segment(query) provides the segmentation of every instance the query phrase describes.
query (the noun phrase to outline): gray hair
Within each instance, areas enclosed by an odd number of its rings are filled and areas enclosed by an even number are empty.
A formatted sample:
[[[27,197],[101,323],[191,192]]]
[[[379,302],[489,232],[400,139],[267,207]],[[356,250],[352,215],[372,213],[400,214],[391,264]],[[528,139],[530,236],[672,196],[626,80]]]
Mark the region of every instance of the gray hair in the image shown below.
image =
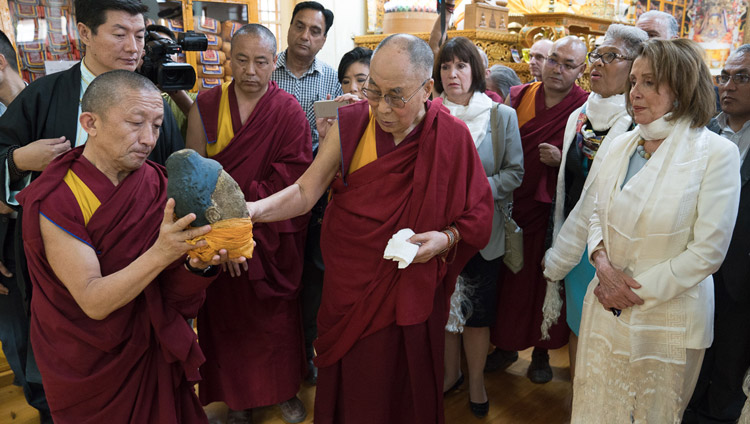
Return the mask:
[[[669,38],[675,38],[679,36],[679,25],[675,17],[668,13],[661,11],[654,10],[650,10],[640,15],[638,19],[648,18],[652,18],[666,23],[669,31]]]
[[[620,41],[624,43],[625,50],[624,54],[629,58],[633,59],[638,55],[640,45],[648,39],[648,34],[641,29],[635,27],[618,24],[611,24],[608,28],[604,36],[603,42],[616,42]]]
[[[740,46],[731,54],[732,56],[737,55],[746,55],[750,54],[750,44],[744,44]]]
[[[488,57],[484,50],[478,46],[476,46],[478,52],[480,57],[481,57],[484,68],[487,69],[489,65]]]
[[[276,39],[274,35],[269,29],[262,25],[258,24],[246,24],[239,29],[233,36],[232,40],[236,37],[242,35],[248,35],[252,36],[257,37],[268,43],[271,48],[273,55],[275,55],[277,50],[277,43]],[[232,41],[232,46],[234,44]]]
[[[90,84],[82,97],[81,106],[82,112],[89,112],[101,115],[105,115],[111,107],[121,102],[123,94],[135,91],[148,91],[160,95],[159,89],[146,77],[137,73],[125,70],[114,70],[98,75]]]
[[[490,73],[488,77],[492,84],[500,90],[503,98],[507,98],[509,93],[510,87],[518,85],[521,85],[521,81],[513,69],[503,65],[493,65],[490,69]]]
[[[434,55],[432,50],[425,41],[415,36],[408,34],[392,34],[381,41],[373,53],[373,58],[375,58],[380,49],[392,43],[397,48],[405,51],[410,60],[410,62],[420,79],[429,79],[432,75],[434,63]]]

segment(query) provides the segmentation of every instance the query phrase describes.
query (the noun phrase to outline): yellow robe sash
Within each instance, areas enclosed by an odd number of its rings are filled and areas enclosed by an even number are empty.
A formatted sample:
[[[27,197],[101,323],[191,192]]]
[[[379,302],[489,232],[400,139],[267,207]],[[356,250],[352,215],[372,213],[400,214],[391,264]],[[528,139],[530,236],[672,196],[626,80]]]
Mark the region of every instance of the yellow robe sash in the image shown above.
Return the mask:
[[[229,87],[232,82],[225,82],[221,88],[222,92],[219,107],[217,129],[217,140],[214,142],[209,142],[206,147],[207,156],[211,157],[221,152],[226,147],[227,147],[234,137],[234,130],[232,122],[231,109],[229,99]]]
[[[93,192],[72,170],[68,170],[63,180],[70,189],[75,197],[82,212],[85,226],[87,225],[93,215],[101,204],[99,200]]]
[[[377,123],[371,111],[369,112],[369,123],[357,146],[350,164],[349,173],[350,174],[370,163],[377,159],[376,127]]]

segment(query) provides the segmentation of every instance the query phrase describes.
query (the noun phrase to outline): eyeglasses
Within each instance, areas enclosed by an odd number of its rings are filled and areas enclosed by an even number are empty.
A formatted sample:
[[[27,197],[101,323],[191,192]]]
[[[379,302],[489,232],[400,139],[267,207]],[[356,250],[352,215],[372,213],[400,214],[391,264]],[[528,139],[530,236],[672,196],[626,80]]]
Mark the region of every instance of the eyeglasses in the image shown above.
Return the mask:
[[[532,54],[530,55],[530,59],[534,59],[538,61],[544,61],[546,58],[547,57],[543,55],[538,53],[536,54]]]
[[[617,59],[622,60],[632,61],[633,60],[621,54],[616,53],[612,52],[607,52],[602,54],[595,52],[590,52],[587,56],[589,64],[594,64],[597,60],[601,59],[604,64],[608,64],[612,62]]]
[[[365,97],[370,101],[377,104],[380,100],[384,98],[386,103],[391,107],[399,109],[405,107],[407,102],[409,102],[424,86],[430,79],[429,77],[420,85],[418,89],[413,92],[408,98],[390,95],[384,95],[377,91],[372,90],[368,88],[362,88],[362,92]]]
[[[739,74],[730,75],[728,74],[723,74],[716,76],[717,83],[722,84],[727,84],[730,79],[736,84],[739,85],[747,84],[750,80],[750,75],[737,73]]]
[[[580,67],[581,66],[586,64],[582,63],[578,65],[572,65],[558,62],[557,60],[551,57],[550,57],[548,58],[547,59],[547,64],[554,68],[561,66],[563,70],[568,71],[573,71]]]

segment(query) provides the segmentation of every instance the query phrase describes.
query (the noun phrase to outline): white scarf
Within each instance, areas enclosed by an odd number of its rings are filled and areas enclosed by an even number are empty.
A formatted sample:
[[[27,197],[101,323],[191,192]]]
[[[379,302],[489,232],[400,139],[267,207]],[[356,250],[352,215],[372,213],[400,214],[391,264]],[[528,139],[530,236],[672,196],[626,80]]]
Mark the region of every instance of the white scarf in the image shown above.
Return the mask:
[[[672,114],[668,113],[660,118],[648,124],[639,124],[638,129],[641,137],[645,140],[662,140],[671,134],[676,125],[675,120],[666,121]]]
[[[443,105],[448,108],[451,114],[466,123],[468,127],[475,145],[478,148],[485,138],[490,117],[490,109],[494,102],[485,94],[477,91],[472,96],[467,106],[454,103],[447,99],[444,92],[440,96],[443,100]]]
[[[592,126],[595,131],[602,131],[610,129],[621,116],[622,112],[626,110],[626,99],[624,94],[620,94],[614,95],[604,98],[596,92],[592,92],[589,96],[587,101],[586,114]]]

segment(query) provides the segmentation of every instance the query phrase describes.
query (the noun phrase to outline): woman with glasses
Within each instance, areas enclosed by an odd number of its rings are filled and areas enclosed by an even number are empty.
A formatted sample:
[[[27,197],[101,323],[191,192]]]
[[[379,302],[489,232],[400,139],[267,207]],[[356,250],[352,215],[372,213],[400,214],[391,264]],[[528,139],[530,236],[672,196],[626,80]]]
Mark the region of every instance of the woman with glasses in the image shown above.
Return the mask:
[[[573,404],[572,423],[679,423],[697,380],[705,350],[713,339],[714,295],[712,275],[721,265],[728,248],[736,218],[740,191],[738,147],[733,143],[705,128],[715,112],[713,86],[702,48],[696,43],[686,39],[652,40],[644,42],[632,66],[626,107],[638,127],[609,142],[588,192],[596,200],[588,231],[589,258],[597,270],[585,296],[581,323]]]
[[[467,310],[451,312],[469,315],[463,328],[463,345],[466,355],[469,377],[469,403],[472,412],[478,417],[486,416],[490,407],[485,389],[483,373],[489,344],[489,326],[495,323],[497,283],[500,265],[505,248],[503,210],[511,199],[513,190],[520,185],[523,174],[523,154],[515,110],[507,106],[494,103],[485,93],[484,67],[475,45],[466,37],[454,37],[442,46],[436,59],[433,74],[435,89],[452,115],[464,121],[468,127],[492,190],[495,206],[492,231],[489,244],[472,258],[462,271],[459,286],[466,285],[464,290],[458,289],[458,294],[465,291],[471,306]],[[446,331],[446,346],[444,388],[446,393],[459,387],[464,379],[460,371],[461,336],[458,325]]]
[[[553,245],[546,254],[544,275],[553,285],[564,278],[567,322],[570,329],[569,350],[572,377],[574,376],[576,352],[582,305],[587,286],[593,277],[595,270],[587,259],[586,247],[588,220],[594,207],[592,198],[584,195],[597,170],[591,168],[595,158],[601,158],[600,150],[616,137],[632,129],[632,118],[627,114],[625,97],[631,65],[638,48],[649,37],[643,30],[629,26],[614,24],[609,26],[601,45],[588,55],[592,91],[585,104],[571,114],[566,125],[561,163],[558,174],[554,214]],[[546,300],[550,302],[559,297],[557,290],[551,290]]]

